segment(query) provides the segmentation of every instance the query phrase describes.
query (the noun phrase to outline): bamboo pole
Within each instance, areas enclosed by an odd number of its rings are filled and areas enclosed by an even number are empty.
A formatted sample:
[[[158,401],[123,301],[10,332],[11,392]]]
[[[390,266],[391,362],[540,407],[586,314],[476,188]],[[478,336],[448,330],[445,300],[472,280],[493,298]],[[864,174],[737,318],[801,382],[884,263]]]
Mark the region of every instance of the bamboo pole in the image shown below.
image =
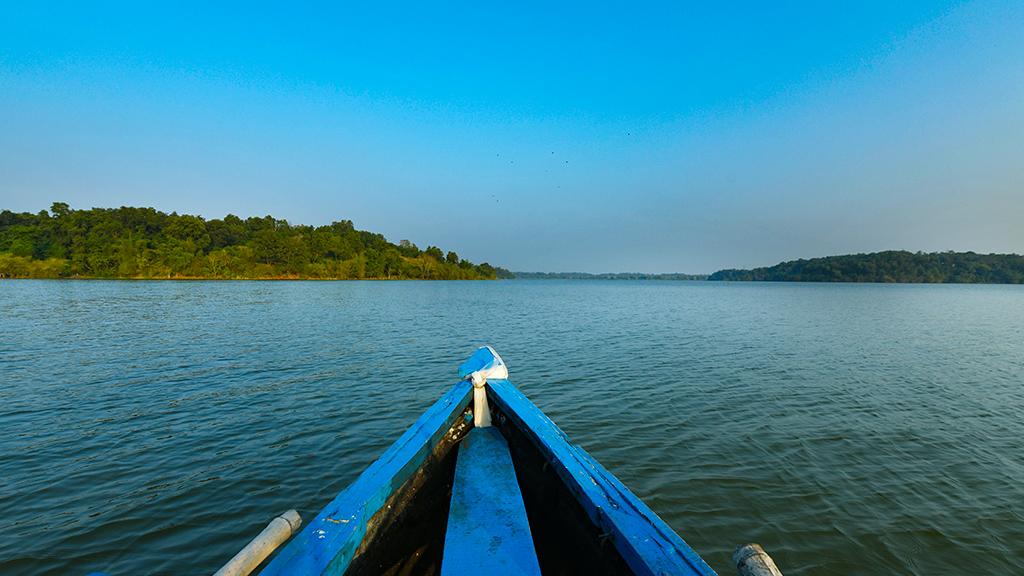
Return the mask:
[[[296,510],[289,510],[270,521],[268,526],[219,570],[213,576],[247,576],[275,551],[278,547],[295,533],[301,525],[301,518]]]
[[[733,554],[732,558],[736,566],[740,576],[783,576],[781,572],[771,558],[760,544],[752,543],[737,547]]]

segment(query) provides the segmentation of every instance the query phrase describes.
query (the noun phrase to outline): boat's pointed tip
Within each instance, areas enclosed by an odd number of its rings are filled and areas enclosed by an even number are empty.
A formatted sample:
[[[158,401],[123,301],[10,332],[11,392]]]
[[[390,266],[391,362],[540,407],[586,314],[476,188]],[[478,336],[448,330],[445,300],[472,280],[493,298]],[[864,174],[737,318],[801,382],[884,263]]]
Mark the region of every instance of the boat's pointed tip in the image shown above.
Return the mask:
[[[470,377],[473,373],[480,372],[486,377],[497,378],[508,378],[507,366],[501,357],[493,347],[489,345],[485,345],[480,347],[465,361],[459,367],[459,377],[463,379]]]

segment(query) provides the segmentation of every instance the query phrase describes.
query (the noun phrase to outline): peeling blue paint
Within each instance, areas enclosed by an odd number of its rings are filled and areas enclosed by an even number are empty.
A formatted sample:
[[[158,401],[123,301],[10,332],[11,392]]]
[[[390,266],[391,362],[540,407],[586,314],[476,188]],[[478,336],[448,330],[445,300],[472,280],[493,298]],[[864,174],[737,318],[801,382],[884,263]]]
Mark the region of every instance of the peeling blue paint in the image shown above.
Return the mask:
[[[496,427],[474,428],[460,444],[447,528],[441,576],[460,576],[468,574],[486,574],[492,576],[540,576],[540,570],[521,492],[507,443]]]

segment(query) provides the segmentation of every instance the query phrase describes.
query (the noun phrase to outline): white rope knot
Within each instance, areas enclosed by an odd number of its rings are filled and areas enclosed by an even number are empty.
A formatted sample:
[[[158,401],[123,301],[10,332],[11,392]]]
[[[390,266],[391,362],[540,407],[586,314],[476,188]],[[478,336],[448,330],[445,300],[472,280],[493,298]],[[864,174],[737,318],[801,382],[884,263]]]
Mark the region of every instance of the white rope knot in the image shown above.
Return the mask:
[[[499,380],[508,378],[508,369],[504,362],[491,346],[485,346],[476,350],[472,356],[459,367],[459,377],[472,381],[473,389],[473,403],[474,425],[478,427],[487,427],[491,425],[490,411],[487,400],[487,393],[485,388],[488,378]]]
[[[487,380],[485,375],[480,371],[476,371],[471,374],[470,378],[474,388],[483,388],[486,384]]]

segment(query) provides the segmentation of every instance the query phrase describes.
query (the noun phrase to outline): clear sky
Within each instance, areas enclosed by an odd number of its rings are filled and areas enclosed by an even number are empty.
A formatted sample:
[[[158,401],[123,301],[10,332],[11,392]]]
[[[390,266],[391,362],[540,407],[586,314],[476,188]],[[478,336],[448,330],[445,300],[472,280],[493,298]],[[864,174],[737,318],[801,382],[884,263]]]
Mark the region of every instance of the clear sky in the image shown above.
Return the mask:
[[[828,2],[644,3],[640,2],[290,3],[26,2],[0,1],[0,208],[35,212],[61,200],[77,208],[141,205],[211,217],[269,215],[311,225],[351,218],[356,226],[516,270],[690,272],[773,264],[791,258],[889,249],[1024,252],[1024,2]]]

